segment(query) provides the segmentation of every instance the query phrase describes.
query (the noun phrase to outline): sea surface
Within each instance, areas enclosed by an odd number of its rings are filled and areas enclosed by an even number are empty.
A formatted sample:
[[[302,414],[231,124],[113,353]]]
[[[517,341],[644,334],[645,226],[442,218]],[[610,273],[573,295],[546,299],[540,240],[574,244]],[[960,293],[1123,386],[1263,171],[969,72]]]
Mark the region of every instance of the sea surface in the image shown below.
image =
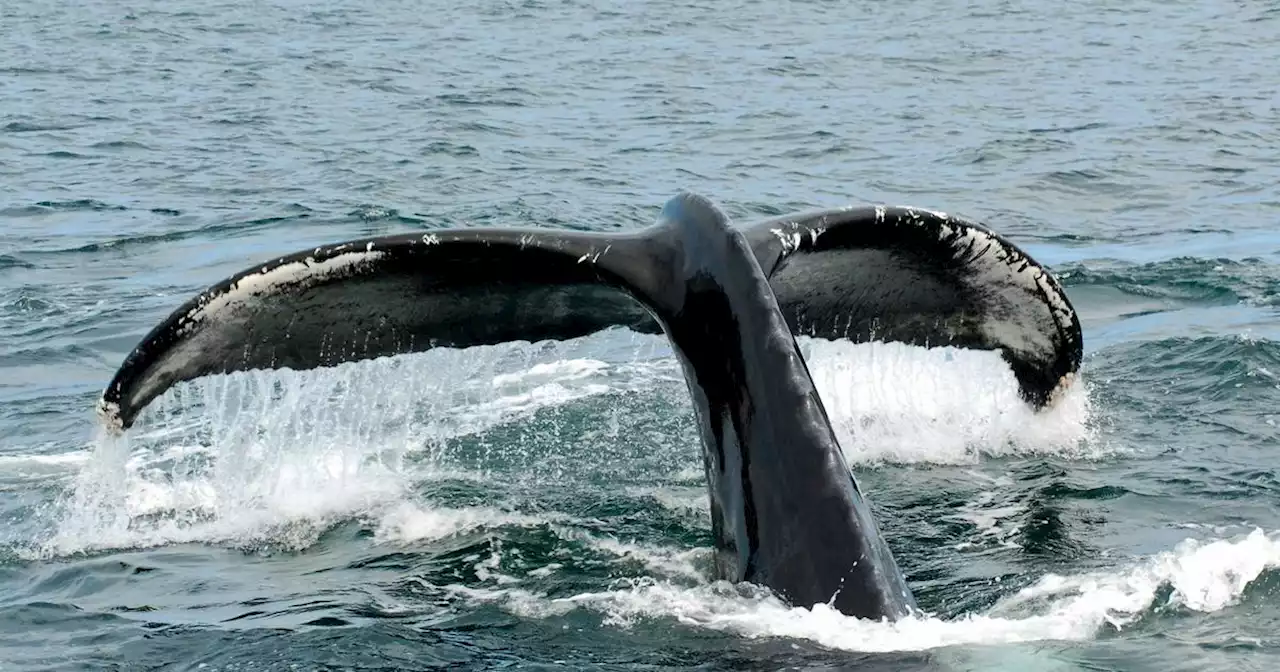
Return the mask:
[[[1280,670],[1280,4],[1274,1],[742,1],[129,1],[5,0],[0,18],[0,670],[1232,670]],[[651,224],[663,202],[685,188],[713,198],[740,221],[811,207],[887,202],[958,212],[996,228],[1060,276],[1084,323],[1086,355],[1080,384],[1053,409],[1037,415],[1019,401],[1011,374],[993,353],[806,340],[802,346],[845,451],[927,616],[893,624],[848,619],[826,608],[792,609],[760,589],[712,581],[707,500],[688,393],[665,339],[614,330],[583,339],[441,351],[312,371],[256,372],[191,381],[163,396],[122,441],[102,437],[92,406],[125,354],[158,322],[203,287],[270,257],[360,236],[482,225],[630,229]]]

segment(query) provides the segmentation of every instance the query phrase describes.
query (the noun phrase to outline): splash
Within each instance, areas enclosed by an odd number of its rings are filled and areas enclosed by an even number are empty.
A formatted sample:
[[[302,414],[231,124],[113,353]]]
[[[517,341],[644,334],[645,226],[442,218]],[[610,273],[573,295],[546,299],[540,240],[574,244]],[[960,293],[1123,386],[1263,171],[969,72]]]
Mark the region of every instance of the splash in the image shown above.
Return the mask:
[[[311,371],[246,372],[183,383],[161,398],[126,439],[97,438],[44,552],[54,555],[106,548],[197,542],[242,544],[257,541],[300,548],[313,543],[327,524],[358,517],[371,521],[374,545],[411,545],[504,529],[540,527],[589,551],[641,569],[639,577],[615,580],[606,589],[552,597],[541,589],[563,569],[557,561],[516,573],[502,571],[502,545],[475,561],[478,585],[440,587],[457,600],[494,603],[521,617],[558,618],[575,611],[591,611],[616,628],[651,618],[753,638],[796,638],[854,652],[917,650],[958,645],[1089,639],[1105,628],[1128,628],[1156,609],[1215,611],[1234,605],[1263,572],[1280,566],[1280,540],[1259,530],[1240,540],[1188,541],[1173,550],[1100,573],[1044,577],[985,611],[952,618],[924,616],[894,623],[854,620],[823,606],[793,609],[763,589],[709,580],[709,549],[615,539],[595,524],[557,511],[545,501],[525,509],[516,500],[539,502],[540,484],[503,490],[512,474],[486,466],[487,453],[459,449],[495,433],[528,432],[560,408],[630,405],[630,412],[551,436],[538,451],[561,452],[584,471],[566,476],[579,479],[601,455],[599,441],[635,443],[645,428],[689,407],[680,371],[659,339],[614,333],[564,343],[512,344],[456,351],[445,350]],[[1089,390],[1080,384],[1048,413],[1033,413],[1018,399],[1016,383],[998,355],[878,343],[857,345],[802,338],[801,345],[850,463],[972,463],[991,456],[1041,454],[1091,457]],[[705,498],[695,451],[687,451],[685,462],[620,490],[678,515],[691,527],[705,526]],[[976,501],[952,514],[974,526],[971,543],[1007,545],[1021,509],[980,493]],[[449,479],[475,483],[488,500],[460,505],[421,495],[422,484]],[[604,464],[602,472],[620,475],[638,468],[632,462]],[[645,442],[645,452],[670,448]]]
[[[800,338],[801,348],[847,458],[853,464],[899,463],[971,464],[983,457],[1036,454],[1061,454],[1076,457],[1094,457],[1102,454],[1101,446],[1089,445],[1091,409],[1086,385],[1080,379],[1053,407],[1038,413],[1021,400],[1014,376],[997,353],[945,347],[927,349],[898,343],[858,343]]]
[[[101,433],[95,439],[52,533],[34,552],[44,556],[190,542],[307,547],[331,524],[355,517],[383,518],[406,500],[411,489],[425,481],[485,477],[445,448],[454,438],[479,435],[495,427],[523,422],[542,410],[613,392],[646,387],[664,379],[675,380],[673,364],[647,356],[643,347],[625,348],[631,360],[609,364],[579,356],[583,343],[516,343],[381,359],[307,371],[250,371],[202,378],[175,386],[144,412],[132,432],[120,438]],[[415,523],[397,533],[413,534]]]
[[[677,469],[657,472],[642,485],[661,506],[684,513],[705,507],[694,434],[670,422],[691,413],[684,382],[663,338],[614,330],[566,342],[512,343],[459,350],[446,349],[308,371],[254,371],[202,378],[175,386],[146,410],[126,438],[98,437],[55,526],[38,551],[46,555],[191,542],[308,546],[329,526],[355,517],[383,520],[404,505],[423,484],[460,477],[503,483],[532,466],[553,465],[555,479],[614,478],[648,468],[645,458],[664,450]],[[1018,398],[1015,380],[995,353],[801,339],[802,348],[850,463],[972,463],[983,457],[1022,453],[1074,453],[1087,434],[1088,398],[1080,385],[1049,413],[1034,413]],[[386,536],[430,537],[435,524],[420,518],[385,525]],[[552,412],[581,406],[606,411],[570,429]],[[599,452],[610,441],[645,455]],[[551,422],[551,427],[526,447],[524,438]],[[525,463],[502,462],[523,450]]]

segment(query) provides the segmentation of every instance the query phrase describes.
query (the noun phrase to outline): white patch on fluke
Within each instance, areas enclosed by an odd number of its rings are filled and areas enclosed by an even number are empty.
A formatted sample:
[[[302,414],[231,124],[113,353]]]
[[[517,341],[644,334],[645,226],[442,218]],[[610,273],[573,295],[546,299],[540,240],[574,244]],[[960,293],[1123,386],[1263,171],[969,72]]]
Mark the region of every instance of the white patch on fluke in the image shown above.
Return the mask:
[[[280,288],[291,285],[312,284],[332,276],[349,272],[356,267],[376,261],[385,256],[384,252],[345,252],[319,262],[312,257],[271,268],[266,268],[261,272],[245,276],[230,286],[226,291],[211,296],[190,311],[182,318],[179,337],[188,334],[207,319],[214,319],[221,312],[251,302],[255,297],[279,293]],[[334,250],[345,249],[345,245]]]
[[[344,252],[318,262],[314,256],[273,267],[263,267],[262,271],[246,275],[221,292],[208,292],[200,295],[195,306],[178,320],[174,336],[184,343],[171,349],[166,356],[157,361],[133,387],[135,393],[139,392],[189,363],[192,348],[199,350],[200,344],[191,340],[205,321],[216,321],[235,312],[237,308],[248,304],[262,297],[281,293],[281,288],[292,285],[310,285],[339,274],[351,274],[359,267],[376,261],[385,256],[385,252],[374,252],[366,250],[358,252]],[[97,412],[100,422],[110,435],[121,435],[124,430],[119,403],[107,400],[106,395],[98,401]],[[345,244],[331,249],[330,253],[342,251],[350,246]],[[121,386],[117,382],[112,391],[118,394]]]
[[[589,251],[578,258],[577,263],[581,264],[589,259],[593,265],[594,264],[598,263],[600,257],[607,253],[611,247],[611,244],[606,246],[603,250],[600,250],[593,248]]]
[[[802,235],[798,228],[797,224],[793,222],[788,224],[793,230],[789,232],[779,228],[771,229],[771,233],[778,238],[783,248],[784,253],[788,254],[798,249],[802,240]],[[813,239],[816,241],[816,232]]]

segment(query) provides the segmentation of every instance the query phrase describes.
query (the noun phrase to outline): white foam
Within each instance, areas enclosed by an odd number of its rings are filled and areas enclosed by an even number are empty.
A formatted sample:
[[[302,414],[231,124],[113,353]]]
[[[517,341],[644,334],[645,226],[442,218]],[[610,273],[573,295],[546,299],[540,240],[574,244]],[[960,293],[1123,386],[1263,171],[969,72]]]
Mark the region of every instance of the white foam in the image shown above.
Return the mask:
[[[526,618],[545,618],[564,615],[574,610],[576,606],[569,602],[549,600],[545,594],[518,588],[509,588],[496,590],[485,588],[474,588],[458,585],[445,586],[448,593],[478,603],[497,603],[512,614]]]
[[[664,577],[704,580],[711,555],[711,549],[697,548],[689,549],[638,543],[633,541],[622,541],[612,537],[604,537],[596,535],[581,535],[581,539],[593,548],[616,556],[620,559],[640,561],[650,571]]]
[[[992,481],[993,489],[980,491],[975,501],[967,502],[956,511],[945,517],[968,523],[974,527],[973,536],[957,544],[956,549],[991,546],[1010,548],[1020,548],[1018,537],[1021,529],[1020,522],[1027,509],[1025,502],[1008,501],[1009,492],[1016,492],[1012,479],[1006,476],[993,479],[971,471],[971,476]]]
[[[83,468],[92,458],[92,452],[88,450],[74,450],[60,453],[21,453],[0,455],[0,491],[12,487],[28,488],[28,483],[56,480],[65,480]],[[22,482],[21,486],[10,485]]]
[[[1106,628],[1123,628],[1133,624],[1151,609],[1175,605],[1201,612],[1216,612],[1235,603],[1263,570],[1280,568],[1280,536],[1256,530],[1243,539],[1200,541],[1188,540],[1172,550],[1133,563],[1126,569],[1072,576],[1049,575],[982,614],[970,614],[951,619],[920,616],[893,623],[849,618],[822,604],[811,609],[790,607],[769,593],[753,586],[704,581],[691,586],[653,578],[641,578],[627,587],[552,599],[543,597],[544,606],[536,604],[538,597],[524,588],[471,589],[469,596],[485,601],[502,603],[520,614],[563,615],[570,606],[603,613],[605,623],[623,628],[642,619],[672,619],[686,626],[729,632],[748,638],[777,637],[808,640],[835,649],[864,652],[915,651],[964,644],[998,644],[1050,640],[1087,640]],[[1164,588],[1171,589],[1167,601],[1159,601]],[[643,547],[627,549],[631,554],[645,552]]]
[[[648,497],[663,507],[675,513],[688,517],[709,519],[708,506],[708,493],[705,485],[700,484],[695,486],[635,486],[628,488],[627,492],[633,496]],[[697,473],[698,478],[703,477],[703,473],[700,469]]]
[[[49,467],[55,468],[82,465],[92,457],[92,452],[77,450],[71,452],[52,454],[30,454],[0,455],[0,468],[5,470],[18,469],[28,466]]]
[[[1076,576],[1048,575],[999,606],[1000,610],[1013,610],[1040,602],[1054,604],[1058,613],[1074,618],[1101,618],[1118,626],[1132,622],[1143,610],[1153,606],[1178,606],[1201,612],[1219,611],[1235,602],[1248,584],[1258,578],[1263,571],[1280,567],[1280,537],[1255,529],[1242,539],[1205,541],[1188,539],[1171,551],[1161,553],[1129,571],[1119,575],[1105,572]],[[1173,588],[1166,605],[1154,605],[1154,600],[1163,585]]]
[[[480,529],[510,526],[533,526],[545,524],[560,517],[551,515],[528,515],[501,510],[494,507],[432,508],[406,502],[402,502],[384,513],[378,523],[374,539],[379,543],[406,543],[436,540]]]

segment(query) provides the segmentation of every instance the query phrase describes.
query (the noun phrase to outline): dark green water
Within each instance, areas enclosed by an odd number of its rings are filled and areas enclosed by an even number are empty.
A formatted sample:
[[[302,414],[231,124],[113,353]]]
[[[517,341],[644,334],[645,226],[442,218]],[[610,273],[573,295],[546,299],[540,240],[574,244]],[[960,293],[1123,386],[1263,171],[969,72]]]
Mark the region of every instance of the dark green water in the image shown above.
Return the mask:
[[[493,669],[1274,670],[1280,663],[1280,412],[1280,6],[1273,2],[726,2],[400,2],[82,3],[11,0],[0,7],[0,527],[0,670],[342,670]],[[962,212],[1002,231],[1061,275],[1086,327],[1083,383],[1054,411],[1037,417],[1018,403],[1011,374],[990,354],[806,341],[805,350],[844,446],[921,603],[933,616],[891,626],[787,607],[757,590],[710,583],[707,506],[687,393],[664,341],[615,331],[579,341],[437,352],[322,371],[257,373],[195,381],[162,398],[124,443],[98,438],[91,405],[123,356],[162,317],[204,286],[266,257],[357,236],[479,224],[622,228],[645,226],[680,188],[708,194],[741,220],[806,207],[876,201]]]

